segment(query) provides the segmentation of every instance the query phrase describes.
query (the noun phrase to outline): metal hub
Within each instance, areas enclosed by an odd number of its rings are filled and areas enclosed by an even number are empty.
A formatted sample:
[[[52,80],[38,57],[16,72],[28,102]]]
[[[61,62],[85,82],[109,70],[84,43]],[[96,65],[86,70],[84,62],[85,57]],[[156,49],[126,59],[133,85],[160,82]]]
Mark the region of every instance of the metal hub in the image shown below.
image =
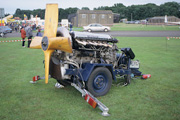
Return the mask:
[[[93,85],[96,91],[99,92],[103,90],[106,86],[106,82],[107,82],[104,76],[102,75],[98,75],[94,80],[94,81]]]
[[[48,37],[44,36],[41,43],[42,48],[45,52],[47,49],[49,44],[48,39]]]

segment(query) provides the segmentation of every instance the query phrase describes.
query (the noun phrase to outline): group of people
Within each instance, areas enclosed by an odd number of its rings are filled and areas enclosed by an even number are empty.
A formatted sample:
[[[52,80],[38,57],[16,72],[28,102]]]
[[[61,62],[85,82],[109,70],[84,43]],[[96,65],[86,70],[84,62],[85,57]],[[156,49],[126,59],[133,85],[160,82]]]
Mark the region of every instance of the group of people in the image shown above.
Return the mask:
[[[28,49],[30,46],[30,44],[32,40],[33,34],[33,32],[32,32],[34,28],[34,24],[31,28],[31,24],[26,25],[28,26],[22,26],[20,30],[21,34],[22,42],[22,47],[25,47],[25,39],[27,36],[28,42]],[[36,36],[41,36],[42,37],[41,29],[39,28],[37,33]],[[72,31],[73,26],[74,25],[70,24],[70,31]]]
[[[30,46],[30,44],[32,40],[33,34],[31,26],[31,24],[27,25],[26,27],[22,26],[20,31],[21,33],[22,43],[22,47],[25,47],[25,39],[27,36],[28,42],[28,49]],[[41,29],[39,29],[36,35],[37,36],[42,36],[41,31]]]

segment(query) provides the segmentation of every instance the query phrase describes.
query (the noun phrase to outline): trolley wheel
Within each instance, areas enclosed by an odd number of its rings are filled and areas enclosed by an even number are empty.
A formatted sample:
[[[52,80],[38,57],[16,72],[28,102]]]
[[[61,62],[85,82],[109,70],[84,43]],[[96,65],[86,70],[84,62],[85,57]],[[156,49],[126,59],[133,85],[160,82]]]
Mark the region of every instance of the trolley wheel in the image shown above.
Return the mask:
[[[90,93],[94,95],[95,97],[102,96],[106,94],[107,94],[111,87],[112,83],[112,75],[111,73],[107,68],[103,67],[99,67],[95,69],[91,74],[86,84],[86,86]]]

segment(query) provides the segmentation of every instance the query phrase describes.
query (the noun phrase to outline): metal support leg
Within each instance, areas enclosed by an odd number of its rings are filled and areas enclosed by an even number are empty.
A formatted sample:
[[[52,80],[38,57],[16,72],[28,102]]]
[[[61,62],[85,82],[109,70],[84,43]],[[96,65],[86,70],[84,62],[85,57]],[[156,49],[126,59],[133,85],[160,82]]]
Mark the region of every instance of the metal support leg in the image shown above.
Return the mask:
[[[89,95],[97,104],[97,107],[103,112],[101,114],[104,116],[110,116],[109,112],[108,114],[109,109],[110,108],[108,108],[96,98],[90,93],[85,89],[81,89],[80,87],[73,83],[71,83],[71,86],[75,87],[81,94],[82,92],[82,97],[85,97],[85,95]]]
[[[45,76],[41,77],[37,75],[38,76],[35,76],[31,79],[33,80],[29,82],[33,84],[36,83],[37,83],[38,79],[39,80],[45,79]],[[49,78],[51,78],[51,75],[49,75]]]

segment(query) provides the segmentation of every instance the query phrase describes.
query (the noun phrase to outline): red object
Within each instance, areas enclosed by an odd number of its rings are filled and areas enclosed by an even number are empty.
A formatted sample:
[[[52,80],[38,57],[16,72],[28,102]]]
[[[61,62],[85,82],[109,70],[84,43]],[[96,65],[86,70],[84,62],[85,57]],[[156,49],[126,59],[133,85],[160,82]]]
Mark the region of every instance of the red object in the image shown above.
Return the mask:
[[[0,26],[5,26],[5,24],[4,23],[0,23]]]
[[[146,79],[151,77],[151,74],[144,74],[143,76],[142,74],[142,79]]]
[[[96,108],[97,104],[93,98],[91,98],[87,93],[84,99],[94,108]]]
[[[24,38],[22,39],[26,38],[26,33],[24,29],[25,28],[21,29],[20,33],[21,31],[21,38]]]
[[[34,83],[36,81],[39,80],[39,76],[35,76],[32,78]]]

